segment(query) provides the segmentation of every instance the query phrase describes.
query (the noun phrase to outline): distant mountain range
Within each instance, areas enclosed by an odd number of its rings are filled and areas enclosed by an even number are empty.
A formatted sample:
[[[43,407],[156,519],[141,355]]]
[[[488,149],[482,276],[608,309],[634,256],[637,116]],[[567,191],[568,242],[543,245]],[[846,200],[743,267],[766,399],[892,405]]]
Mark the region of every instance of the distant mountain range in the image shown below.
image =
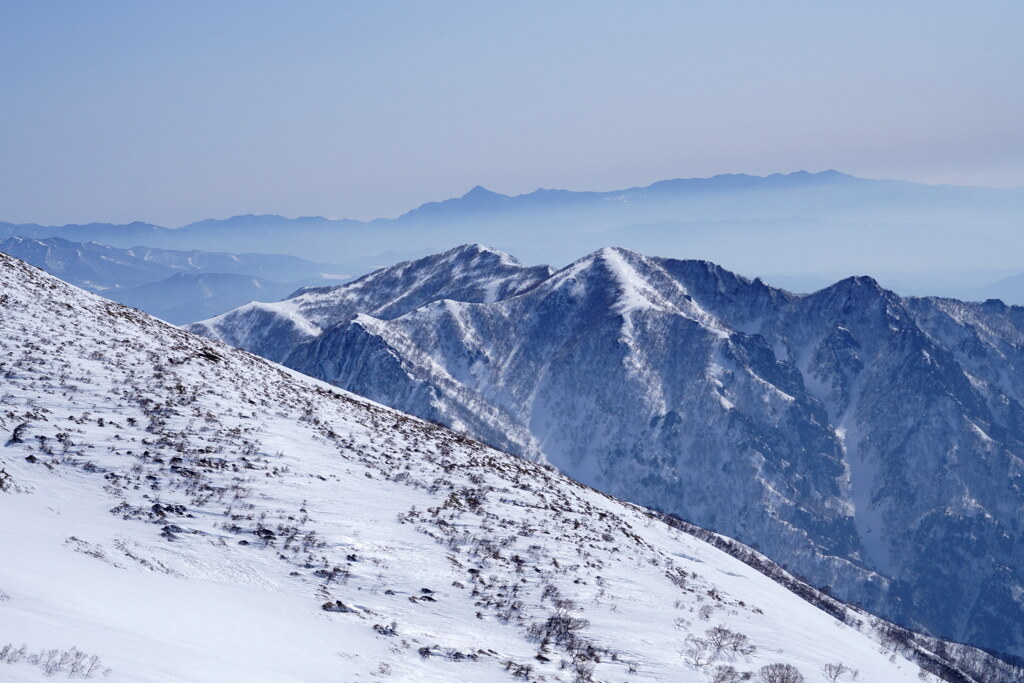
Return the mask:
[[[24,260],[70,283],[140,309],[177,325],[212,316],[253,300],[278,300],[301,286],[326,283],[339,276],[346,266],[317,263],[286,255],[244,254],[168,250],[136,246],[124,250],[95,242],[85,243],[73,242],[59,237],[37,238],[18,236],[0,241],[0,251]]]
[[[254,276],[225,273],[178,273],[163,280],[138,286],[131,289],[104,293],[113,300],[137,308],[163,320],[176,324],[188,323],[206,315],[213,316],[249,301],[262,300],[275,301],[285,297],[295,289],[292,285],[284,285]]]
[[[473,245],[379,271],[341,287],[307,290],[276,304],[250,304],[188,329],[262,355],[377,401],[469,434],[503,450],[549,461],[574,478],[619,497],[676,514],[744,541],[842,597],[900,622],[995,650],[1024,656],[1024,308],[933,298],[900,297],[867,277],[850,277],[810,295],[797,295],[743,278],[711,263],[646,257],[624,249],[602,249],[559,270],[522,266],[504,253]]]
[[[443,250],[464,242],[488,241],[528,262],[565,264],[583,252],[611,244],[665,256],[709,259],[744,273],[853,272],[984,269],[1024,269],[1018,254],[1024,253],[1024,231],[1018,230],[1024,213],[1024,189],[998,189],[925,185],[901,181],[861,179],[834,171],[802,172],[764,176],[723,175],[702,179],[666,180],[649,186],[605,192],[542,190],[511,197],[477,187],[458,198],[425,204],[399,217],[365,222],[314,217],[247,216],[201,221],[175,230],[138,222],[122,226],[101,224],[50,226],[0,223],[0,236],[60,237],[79,242],[95,241],[124,249],[140,244],[169,249],[237,252],[243,243],[246,251],[295,255],[312,260],[345,263],[396,250],[413,257]]]

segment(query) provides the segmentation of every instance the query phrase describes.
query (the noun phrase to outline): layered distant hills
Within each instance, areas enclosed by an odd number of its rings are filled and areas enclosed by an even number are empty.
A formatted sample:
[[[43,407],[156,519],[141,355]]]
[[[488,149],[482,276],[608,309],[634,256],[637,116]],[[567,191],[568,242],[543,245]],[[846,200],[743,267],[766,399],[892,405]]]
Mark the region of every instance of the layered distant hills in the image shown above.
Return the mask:
[[[339,276],[343,266],[310,262],[293,256],[245,253],[241,254],[157,249],[148,247],[117,248],[95,242],[79,243],[57,237],[37,238],[17,236],[0,241],[0,251],[24,260],[68,282],[147,312],[170,322],[180,324],[215,315],[252,300],[278,300],[303,285],[326,283]]]
[[[653,258],[623,249],[601,249],[559,270],[523,266],[504,253],[470,244],[442,254],[381,270],[346,285],[302,291],[278,304],[250,304],[188,329],[256,353],[403,411],[447,425],[504,450],[550,462],[572,477],[624,499],[673,513],[751,544],[834,593],[908,625],[1003,652],[1024,654],[1024,321],[1024,309],[994,301],[974,304],[950,299],[900,297],[868,277],[851,277],[810,295],[794,295],[705,262]]]
[[[909,293],[943,293],[972,299],[964,290],[985,286],[1024,271],[1019,255],[1024,252],[1024,189],[999,189],[925,185],[901,181],[862,179],[834,171],[765,176],[723,175],[710,178],[666,180],[647,186],[604,192],[542,190],[511,197],[477,187],[461,197],[423,205],[396,218],[383,218],[366,222],[315,217],[247,216],[202,221],[174,229],[142,223],[51,226],[0,223],[0,236],[60,237],[77,242],[94,241],[120,248],[142,245],[166,249],[287,254],[319,262],[345,263],[368,258],[367,266],[346,274],[353,275],[400,260],[439,252],[461,243],[482,242],[516,255],[525,262],[564,265],[582,254],[611,244],[665,257],[706,259],[750,275],[828,274],[871,273]],[[913,275],[918,271],[931,271],[928,277]],[[1024,304],[1024,292],[1012,302]]]

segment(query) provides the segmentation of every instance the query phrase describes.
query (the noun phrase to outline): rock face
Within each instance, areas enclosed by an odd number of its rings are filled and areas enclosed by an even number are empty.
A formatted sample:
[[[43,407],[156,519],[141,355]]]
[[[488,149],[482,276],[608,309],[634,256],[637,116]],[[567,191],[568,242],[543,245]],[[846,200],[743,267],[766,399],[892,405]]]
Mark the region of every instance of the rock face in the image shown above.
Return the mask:
[[[354,286],[312,291],[284,304],[239,309],[191,329],[281,361],[291,367],[395,408],[452,426],[504,450],[547,460],[572,477],[624,499],[661,509],[751,544],[818,584],[890,618],[944,636],[1019,655],[1024,652],[1024,309],[991,301],[979,304],[932,298],[901,298],[866,277],[850,278],[813,294],[797,296],[736,275],[710,263],[649,258],[621,249],[602,249],[553,274],[521,267],[506,257],[474,247],[372,273]]]

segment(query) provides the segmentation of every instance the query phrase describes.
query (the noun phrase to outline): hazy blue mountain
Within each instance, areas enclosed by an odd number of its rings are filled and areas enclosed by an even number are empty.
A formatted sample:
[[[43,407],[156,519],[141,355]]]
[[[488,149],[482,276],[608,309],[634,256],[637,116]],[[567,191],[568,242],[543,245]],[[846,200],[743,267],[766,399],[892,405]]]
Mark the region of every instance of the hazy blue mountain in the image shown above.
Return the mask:
[[[1024,653],[1024,308],[933,298],[900,297],[867,277],[848,278],[812,294],[796,295],[739,276],[708,262],[650,258],[622,249],[602,249],[550,275],[514,276],[517,286],[501,291],[516,264],[508,257],[473,246],[371,274],[363,286],[317,290],[315,302],[248,306],[189,328],[260,353],[270,349],[284,364],[401,410],[449,425],[508,451],[546,460],[583,482],[632,501],[669,511],[754,545],[812,581],[898,621],[997,650]],[[474,283],[467,296],[441,287],[394,307],[406,291],[402,271],[443,282],[456,277]],[[506,264],[491,288],[494,263]]]
[[[287,283],[309,280],[323,281],[346,275],[350,272],[352,276],[360,273],[346,264],[319,263],[284,254],[208,252],[196,250],[184,251],[157,249],[138,246],[125,250],[128,254],[145,261],[169,266],[181,272],[204,273],[225,273],[251,275]]]
[[[294,288],[290,285],[280,284],[259,277],[229,273],[176,273],[168,278],[129,289],[103,292],[111,299],[144,311],[163,320],[175,324],[183,324],[217,315],[251,301],[275,301],[288,295]]]
[[[606,192],[580,192],[545,189],[510,197],[477,186],[459,198],[427,203],[396,218],[365,222],[314,217],[246,216],[201,221],[173,230],[135,223],[130,226],[65,226],[57,228],[0,224],[0,235],[60,236],[81,241],[94,240],[120,247],[144,244],[154,247],[236,252],[243,243],[246,251],[290,254],[317,261],[350,262],[397,249],[405,252],[440,251],[461,243],[482,241],[494,244],[527,262],[566,264],[584,251],[612,243],[649,253],[712,260],[744,272],[872,272],[880,270],[1021,268],[1018,254],[1024,252],[1024,233],[1017,229],[1024,214],[1024,190],[920,185],[911,182],[861,179],[834,171],[765,176],[723,175],[710,178],[667,180],[647,186]],[[998,242],[1002,248],[994,253],[990,245]]]
[[[59,238],[37,238],[17,236],[0,241],[0,250],[46,270],[70,283],[95,291],[113,288],[125,288],[165,278],[175,273],[231,273],[257,276],[281,282],[294,282],[311,279],[322,280],[342,274],[351,267],[347,265],[318,263],[283,254],[238,253],[169,250],[142,246],[118,248],[96,242],[82,243]]]
[[[86,242],[98,242],[120,247],[126,247],[139,244],[156,245],[173,239],[174,230],[142,222],[135,222],[127,224],[92,223],[86,224],[71,224],[60,226],[44,226],[36,224],[17,224],[0,221],[0,238],[23,236],[37,238],[60,237],[71,241]]]
[[[962,297],[972,300],[981,301],[991,299],[999,299],[1005,303],[1017,305],[1024,305],[1024,273],[1022,273],[1001,279],[988,285],[961,290]]]
[[[96,292],[120,288],[129,288],[168,277],[176,271],[172,265],[141,258],[128,250],[120,249],[97,243],[79,243],[56,237],[41,239],[16,235],[0,242],[0,251],[16,257],[44,270],[74,285]]]
[[[80,243],[57,237],[39,238],[17,236],[0,241],[0,251],[24,260],[70,283],[140,309],[175,324],[181,324],[213,316],[253,300],[277,300],[301,287],[343,280],[356,271],[345,265],[316,263],[287,255],[167,250],[140,246],[122,249],[94,242]]]

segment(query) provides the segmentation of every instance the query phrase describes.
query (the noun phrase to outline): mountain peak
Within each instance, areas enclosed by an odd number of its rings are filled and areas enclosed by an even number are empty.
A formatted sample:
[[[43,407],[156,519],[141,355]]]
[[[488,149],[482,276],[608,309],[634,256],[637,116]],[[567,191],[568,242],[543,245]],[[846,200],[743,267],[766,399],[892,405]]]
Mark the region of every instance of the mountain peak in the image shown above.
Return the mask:
[[[516,258],[502,251],[477,243],[467,243],[453,248],[439,255],[442,260],[457,263],[466,263],[475,262],[479,259],[484,259],[484,263],[493,264],[499,266],[518,268],[523,266]]]
[[[876,279],[870,276],[863,275],[857,276],[850,276],[839,281],[832,286],[839,289],[850,290],[854,289],[881,292],[885,290]]]
[[[481,185],[476,185],[462,196],[461,199],[474,198],[485,198],[505,196],[489,190]]]
[[[488,190],[482,186],[477,185],[463,195],[458,199],[458,203],[463,205],[467,204],[471,207],[490,207],[497,202],[501,202],[510,199],[508,196]]]
[[[615,264],[620,264],[624,261],[634,262],[635,261],[646,260],[647,257],[639,253],[623,247],[613,246],[607,246],[596,250],[577,260],[574,265],[579,264],[586,267],[596,263]]]
[[[487,210],[511,199],[508,196],[493,192],[482,186],[477,185],[461,196],[440,201],[427,202],[401,216],[426,218],[457,215],[462,211],[474,212]]]
[[[479,243],[466,243],[455,247],[443,253],[446,255],[471,255],[492,254],[512,258],[506,253]]]
[[[613,302],[609,304],[615,312],[622,314],[637,310],[655,308],[677,310],[672,301],[675,293],[680,291],[677,283],[670,283],[667,274],[649,259],[641,254],[621,247],[604,247],[593,252],[564,268],[551,279],[551,285],[555,290],[567,285],[575,292],[588,292],[605,296],[614,291]]]
[[[623,313],[638,309],[644,309],[664,305],[664,299],[639,271],[636,266],[645,260],[641,255],[623,248],[615,247],[606,247],[596,252],[596,258],[604,263],[616,281],[621,293],[617,311]]]
[[[776,174],[767,177],[771,178],[774,177],[795,181],[799,181],[808,183],[833,182],[843,182],[857,179],[856,177],[838,171],[833,169],[830,169],[818,172],[813,172],[805,170],[800,170],[785,174]]]

